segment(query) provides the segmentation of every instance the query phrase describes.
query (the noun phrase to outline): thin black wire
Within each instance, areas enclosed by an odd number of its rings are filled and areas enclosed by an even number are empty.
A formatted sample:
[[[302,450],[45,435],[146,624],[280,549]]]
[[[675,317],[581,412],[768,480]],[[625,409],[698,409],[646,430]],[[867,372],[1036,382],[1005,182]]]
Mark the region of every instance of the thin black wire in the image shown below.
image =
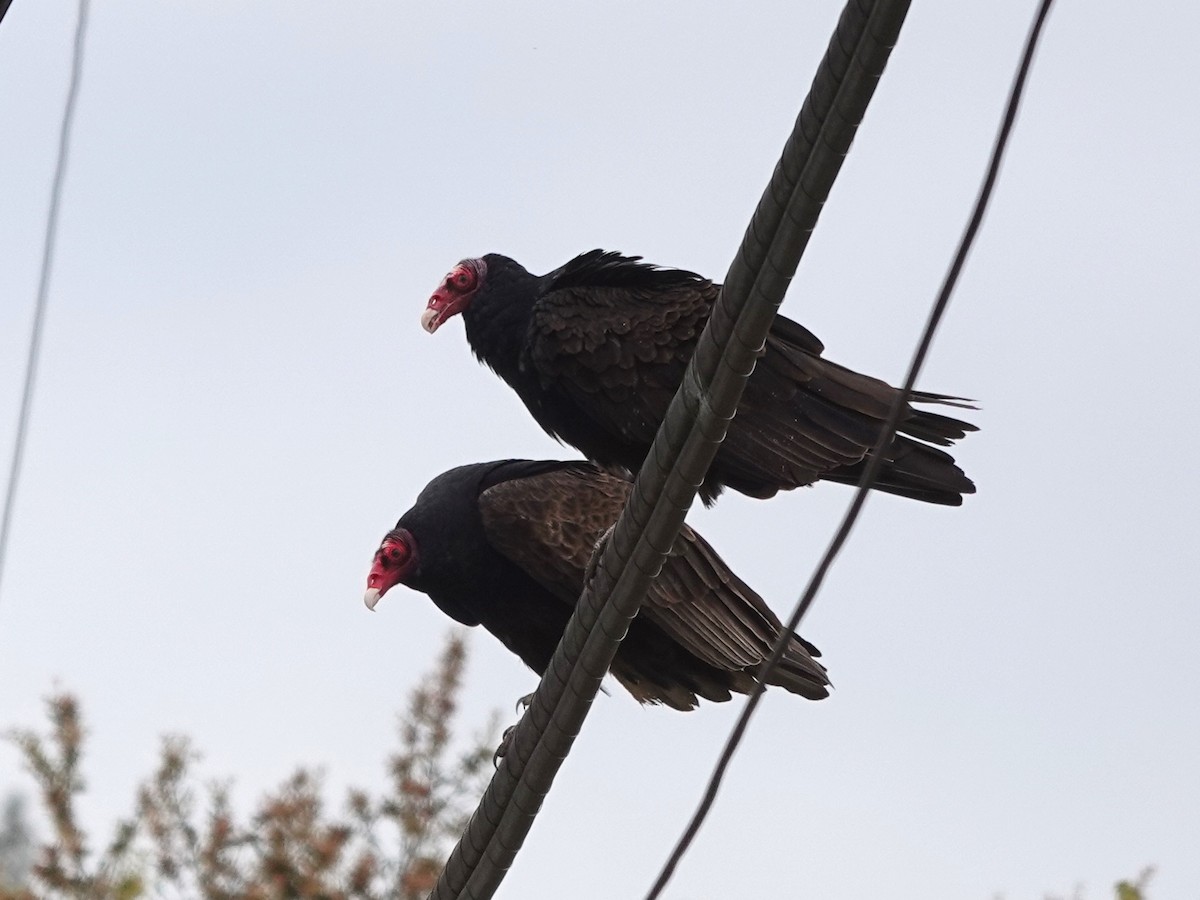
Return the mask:
[[[79,0],[79,11],[74,40],[71,74],[60,132],[57,161],[52,184],[32,330],[30,338],[24,384],[0,528],[0,585],[2,585],[12,518],[27,437],[52,268],[60,205],[74,116],[81,78],[84,42],[88,15],[88,0]]]
[[[1028,35],[1023,55],[1011,89],[1005,115],[994,144],[990,162],[972,214],[928,319],[920,342],[913,356],[903,388],[894,401],[886,424],[840,526],[788,621],[770,657],[759,669],[756,688],[744,707],[725,745],[707,785],[698,809],[661,870],[645,900],[657,900],[707,818],[729,765],[741,742],[765,690],[766,679],[780,661],[794,631],[810,607],[831,565],[847,539],[863,506],[883,460],[884,449],[891,440],[962,270],[980,227],[995,185],[1039,39],[1053,0],[1042,0]]]

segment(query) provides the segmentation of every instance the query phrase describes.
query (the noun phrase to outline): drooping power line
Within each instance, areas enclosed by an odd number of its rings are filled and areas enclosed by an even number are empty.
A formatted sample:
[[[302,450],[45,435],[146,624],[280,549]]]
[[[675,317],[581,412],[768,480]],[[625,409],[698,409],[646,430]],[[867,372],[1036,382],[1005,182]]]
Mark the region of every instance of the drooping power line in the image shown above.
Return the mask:
[[[84,45],[88,16],[88,0],[79,0],[78,17],[75,31],[71,72],[59,137],[58,151],[47,216],[42,258],[23,388],[0,528],[0,589],[3,582],[7,550],[29,423],[53,262],[61,199],[76,105],[81,77]],[[8,7],[5,3],[0,16]]]
[[[1042,0],[1028,35],[1022,58],[1013,82],[1001,126],[997,135],[987,170],[972,213],[950,267],[931,311],[921,338],[910,365],[901,393],[894,402],[886,424],[840,526],[791,615],[770,657],[759,669],[756,689],[748,699],[724,747],[704,792],[700,805],[662,869],[645,900],[657,900],[706,819],[731,761],[737,750],[763,694],[769,674],[781,660],[789,635],[796,630],[812,602],[836,556],[847,539],[864,504],[884,457],[884,449],[890,441],[908,397],[914,386],[936,331],[980,227],[994,188],[1038,42],[1053,0]],[[780,778],[792,777],[785,773]]]

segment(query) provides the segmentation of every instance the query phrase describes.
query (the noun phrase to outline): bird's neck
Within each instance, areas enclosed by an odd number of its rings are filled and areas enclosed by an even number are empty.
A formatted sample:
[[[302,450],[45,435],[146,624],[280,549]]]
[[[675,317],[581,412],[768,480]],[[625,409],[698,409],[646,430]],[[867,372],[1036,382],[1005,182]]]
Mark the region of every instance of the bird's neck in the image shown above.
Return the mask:
[[[507,261],[512,264],[498,265],[489,262],[488,283],[463,314],[466,336],[475,355],[514,387],[521,380],[520,363],[534,306],[540,294],[540,278],[531,274],[518,264]]]

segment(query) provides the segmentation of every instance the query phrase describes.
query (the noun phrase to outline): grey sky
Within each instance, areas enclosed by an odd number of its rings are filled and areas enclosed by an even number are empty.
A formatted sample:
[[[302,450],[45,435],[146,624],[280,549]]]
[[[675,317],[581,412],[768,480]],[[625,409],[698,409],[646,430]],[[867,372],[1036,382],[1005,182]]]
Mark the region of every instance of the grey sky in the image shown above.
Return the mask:
[[[765,183],[841,7],[839,3],[439,4],[416,10],[395,4],[124,2],[95,3],[33,425],[0,613],[0,727],[42,723],[41,698],[57,684],[80,693],[91,729],[86,814],[97,824],[124,812],[165,731],[190,733],[205,752],[205,775],[235,774],[246,802],[304,762],[325,765],[331,786],[379,782],[397,711],[450,624],[424,596],[396,590],[370,616],[359,600],[376,543],[432,476],[457,463],[509,456],[571,456],[539,431],[511,392],[471,359],[457,323],[426,336],[416,318],[439,277],[462,256],[504,251],[540,273],[598,245],[721,277]],[[1198,97],[1192,7],[1065,0],[1052,17],[997,197],[921,385],[980,398],[979,425],[957,454],[981,491],[957,511],[877,496],[803,629],[822,648],[837,690],[825,703],[768,697],[713,816],[669,897],[1022,898],[1087,882],[1092,898],[1153,862],[1155,900],[1194,898],[1200,890],[1200,512],[1194,455],[1200,181],[1194,176]],[[1034,4],[927,2],[915,6],[784,308],[824,340],[832,359],[898,380],[972,201]],[[619,690],[599,701],[501,896],[640,897],[691,810],[737,705],[684,714],[638,707]],[[0,31],[0,446],[9,453],[73,26],[73,2],[15,2]],[[690,520],[780,612],[794,601],[851,493],[824,485],[760,503],[733,496]],[[534,677],[484,632],[473,636],[465,719],[474,724],[533,688]],[[26,786],[12,748],[0,745],[0,790]]]

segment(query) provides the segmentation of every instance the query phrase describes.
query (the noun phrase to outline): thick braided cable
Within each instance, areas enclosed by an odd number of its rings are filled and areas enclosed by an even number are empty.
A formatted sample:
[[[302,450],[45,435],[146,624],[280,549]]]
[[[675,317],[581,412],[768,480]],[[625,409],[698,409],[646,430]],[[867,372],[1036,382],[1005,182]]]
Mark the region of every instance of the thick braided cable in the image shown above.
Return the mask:
[[[507,753],[430,896],[436,900],[491,898],[518,852],[653,577],[658,573],[731,420],[746,382],[895,42],[909,5],[908,0],[849,0],[768,187],[758,205],[696,351],[598,564],[596,575],[583,594],[529,708],[516,729]]]

